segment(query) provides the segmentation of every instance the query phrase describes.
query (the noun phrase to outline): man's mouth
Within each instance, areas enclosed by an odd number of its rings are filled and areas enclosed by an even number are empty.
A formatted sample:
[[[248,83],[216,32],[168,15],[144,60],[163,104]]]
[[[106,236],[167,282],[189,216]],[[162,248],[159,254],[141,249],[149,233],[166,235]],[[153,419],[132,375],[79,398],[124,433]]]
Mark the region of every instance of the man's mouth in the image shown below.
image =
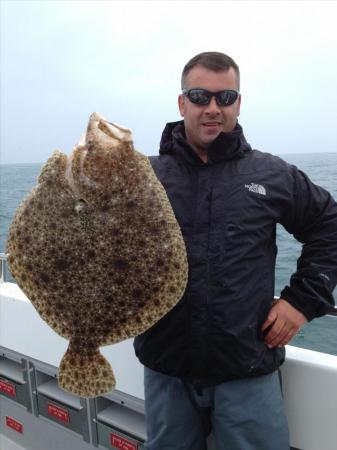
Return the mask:
[[[201,124],[208,127],[212,127],[221,126],[221,123],[219,122],[205,122]]]

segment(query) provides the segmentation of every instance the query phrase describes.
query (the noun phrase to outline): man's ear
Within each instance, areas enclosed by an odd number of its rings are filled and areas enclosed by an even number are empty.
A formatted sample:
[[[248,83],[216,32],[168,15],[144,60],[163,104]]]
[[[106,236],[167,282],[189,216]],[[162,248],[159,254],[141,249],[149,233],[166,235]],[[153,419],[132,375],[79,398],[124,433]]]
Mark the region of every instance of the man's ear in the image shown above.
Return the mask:
[[[183,118],[184,117],[185,105],[185,95],[184,97],[181,93],[178,97],[178,103],[180,114]]]

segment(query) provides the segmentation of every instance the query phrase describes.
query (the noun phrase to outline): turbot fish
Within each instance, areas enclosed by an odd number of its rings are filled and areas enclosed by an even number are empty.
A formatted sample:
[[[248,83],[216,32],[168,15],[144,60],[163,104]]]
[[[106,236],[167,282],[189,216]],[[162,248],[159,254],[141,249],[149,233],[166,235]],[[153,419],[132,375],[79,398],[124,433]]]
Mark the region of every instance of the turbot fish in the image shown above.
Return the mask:
[[[131,130],[107,121],[97,113],[92,113],[85,135],[70,156],[56,150],[42,168],[37,184],[16,211],[9,232],[7,246],[9,268],[20,287],[28,297],[43,320],[60,335],[69,340],[69,346],[60,363],[58,377],[59,387],[82,397],[95,397],[115,389],[116,382],[111,366],[100,352],[99,347],[119,342],[144,332],[171,310],[180,300],[186,287],[188,270],[185,244],[178,224],[164,189],[156,177],[148,158],[134,149]]]

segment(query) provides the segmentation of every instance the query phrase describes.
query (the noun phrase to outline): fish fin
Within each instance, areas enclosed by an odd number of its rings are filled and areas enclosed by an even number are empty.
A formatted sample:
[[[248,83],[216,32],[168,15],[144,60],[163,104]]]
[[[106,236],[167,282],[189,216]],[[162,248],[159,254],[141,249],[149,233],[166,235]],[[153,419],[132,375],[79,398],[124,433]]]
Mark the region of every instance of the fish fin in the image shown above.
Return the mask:
[[[59,387],[66,391],[81,397],[92,398],[111,391],[115,389],[116,381],[110,364],[98,350],[89,356],[78,354],[68,347],[66,352],[61,361],[59,369],[58,378]]]

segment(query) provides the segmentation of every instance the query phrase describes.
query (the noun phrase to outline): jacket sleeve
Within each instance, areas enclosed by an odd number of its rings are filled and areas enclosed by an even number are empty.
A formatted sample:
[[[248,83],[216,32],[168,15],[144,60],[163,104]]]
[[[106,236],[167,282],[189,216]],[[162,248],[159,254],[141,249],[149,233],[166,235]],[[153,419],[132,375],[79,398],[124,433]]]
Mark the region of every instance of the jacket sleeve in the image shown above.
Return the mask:
[[[335,304],[332,292],[337,282],[337,204],[327,191],[311,182],[305,174],[296,168],[292,166],[292,197],[288,204],[280,221],[287,231],[293,234],[295,238],[303,244],[301,255],[297,262],[297,271],[291,276],[290,285],[285,287],[281,292],[281,296],[304,314],[309,321],[315,318],[331,312]]]

